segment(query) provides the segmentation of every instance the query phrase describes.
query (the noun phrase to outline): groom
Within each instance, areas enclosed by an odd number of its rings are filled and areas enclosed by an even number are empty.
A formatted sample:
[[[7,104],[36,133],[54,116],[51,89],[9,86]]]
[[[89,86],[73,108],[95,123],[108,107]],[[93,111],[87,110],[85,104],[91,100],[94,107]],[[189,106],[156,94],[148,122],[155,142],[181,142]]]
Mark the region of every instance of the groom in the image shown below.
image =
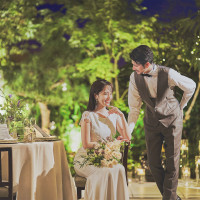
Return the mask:
[[[150,169],[164,200],[179,200],[181,199],[176,193],[178,183],[180,150],[183,124],[183,109],[187,104],[187,103],[194,93],[196,85],[194,81],[180,74],[176,71],[170,68],[153,63],[153,52],[147,45],[141,45],[136,48],[129,54],[132,61],[134,71],[130,77],[128,97],[128,101],[130,110],[128,118],[129,126],[132,132],[137,121],[142,103],[143,101],[146,105],[146,110],[144,120],[144,126],[148,160]],[[183,95],[180,104],[176,98],[175,98],[173,89],[176,85],[183,91]],[[164,170],[161,164],[161,153],[162,145],[164,143],[166,159],[166,169]]]

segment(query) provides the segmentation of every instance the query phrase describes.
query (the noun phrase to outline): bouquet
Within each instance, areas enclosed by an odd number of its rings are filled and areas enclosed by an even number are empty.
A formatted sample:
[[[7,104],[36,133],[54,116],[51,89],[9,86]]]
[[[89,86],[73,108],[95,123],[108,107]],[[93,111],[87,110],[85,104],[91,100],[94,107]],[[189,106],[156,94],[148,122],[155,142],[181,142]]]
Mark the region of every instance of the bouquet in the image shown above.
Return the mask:
[[[114,140],[106,139],[108,140],[102,140],[97,143],[92,149],[87,149],[87,154],[86,156],[82,156],[84,159],[82,163],[78,163],[80,164],[80,167],[82,167],[86,164],[91,165],[93,165],[97,167],[107,167],[111,168],[115,165],[121,162],[122,154],[121,152],[120,152],[123,147],[123,141],[117,140],[116,139]]]

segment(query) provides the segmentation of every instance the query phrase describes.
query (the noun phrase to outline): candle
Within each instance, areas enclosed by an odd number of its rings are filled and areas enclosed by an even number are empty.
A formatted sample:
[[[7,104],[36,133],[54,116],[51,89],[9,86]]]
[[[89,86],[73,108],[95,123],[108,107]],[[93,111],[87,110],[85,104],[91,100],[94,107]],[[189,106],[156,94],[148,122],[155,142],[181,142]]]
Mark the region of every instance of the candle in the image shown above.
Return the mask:
[[[182,173],[183,171],[183,176],[190,176],[190,169],[188,167],[184,167],[186,168],[183,168]]]
[[[182,139],[181,142],[181,150],[184,150],[182,151],[186,150],[187,152],[188,148],[188,140],[186,139]]]
[[[137,170],[137,174],[140,175],[145,175],[145,170],[141,168],[138,168]]]

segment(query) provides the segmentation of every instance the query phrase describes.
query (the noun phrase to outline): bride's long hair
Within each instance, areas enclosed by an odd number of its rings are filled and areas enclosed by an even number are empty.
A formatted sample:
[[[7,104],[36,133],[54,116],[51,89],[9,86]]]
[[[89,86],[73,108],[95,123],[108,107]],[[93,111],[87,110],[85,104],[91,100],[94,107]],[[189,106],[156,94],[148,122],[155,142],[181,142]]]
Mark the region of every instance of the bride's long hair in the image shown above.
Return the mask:
[[[103,79],[102,79],[95,81],[91,86],[89,100],[87,108],[87,111],[93,111],[95,110],[96,102],[95,95],[97,95],[103,90],[105,86],[109,85],[113,90],[113,87],[111,83]]]

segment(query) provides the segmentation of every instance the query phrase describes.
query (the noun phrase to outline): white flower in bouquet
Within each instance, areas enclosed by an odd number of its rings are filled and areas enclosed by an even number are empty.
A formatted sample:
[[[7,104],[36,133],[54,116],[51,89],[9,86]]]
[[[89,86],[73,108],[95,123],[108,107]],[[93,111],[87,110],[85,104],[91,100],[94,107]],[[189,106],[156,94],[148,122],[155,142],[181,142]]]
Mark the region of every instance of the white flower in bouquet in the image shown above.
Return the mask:
[[[118,163],[118,161],[114,159],[113,158],[112,163],[113,165],[117,165]]]
[[[106,147],[105,150],[105,154],[111,154],[112,152],[110,148]]]
[[[94,149],[98,149],[102,146],[98,143],[96,145],[95,143]]]
[[[115,142],[114,140],[111,150],[114,151],[120,151],[121,145],[121,141],[117,140]]]
[[[118,140],[115,141],[116,149],[115,147],[116,150],[120,151],[122,141]]]
[[[112,168],[113,166],[113,164],[111,160],[109,163],[108,161],[107,167]]]
[[[114,151],[113,150],[112,155],[113,157],[119,160],[121,159],[122,155],[120,152]]]
[[[104,158],[107,160],[111,160],[112,158],[112,153],[110,152],[111,153],[106,153],[104,154]]]
[[[111,150],[113,150],[115,145],[114,142],[108,142],[107,144],[106,142],[106,147],[107,147]]]
[[[97,167],[107,167],[111,168],[119,163],[122,156],[121,152],[120,151],[122,143],[124,143],[119,140],[113,140],[113,142],[110,138],[110,140],[102,140],[95,144],[94,148],[90,149],[87,149],[87,155],[85,156],[81,156],[85,159],[84,160],[81,164],[79,161],[80,167],[82,167],[86,164],[93,165]]]
[[[108,160],[105,159],[101,160],[101,164],[103,167],[107,167],[108,162],[106,161]]]

